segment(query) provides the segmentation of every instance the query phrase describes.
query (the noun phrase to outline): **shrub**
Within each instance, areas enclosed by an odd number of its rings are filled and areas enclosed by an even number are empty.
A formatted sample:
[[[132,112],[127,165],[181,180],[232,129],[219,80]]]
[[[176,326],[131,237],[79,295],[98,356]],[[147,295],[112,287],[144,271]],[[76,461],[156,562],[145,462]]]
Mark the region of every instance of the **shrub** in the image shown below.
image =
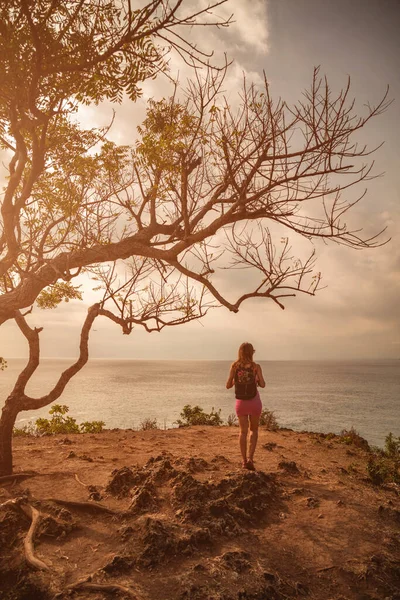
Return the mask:
[[[63,434],[74,433],[80,433],[79,426],[74,418],[65,415],[69,412],[69,407],[65,405],[60,405],[56,404],[50,408],[49,413],[52,417],[50,420],[45,418],[40,418],[36,420],[37,435],[49,435],[61,433]]]
[[[93,422],[86,421],[79,425],[81,433],[100,433],[102,432],[105,425],[105,422],[101,421],[91,421]]]
[[[150,430],[159,429],[159,427],[157,423],[157,418],[152,419],[148,418],[145,418],[145,419],[141,421],[139,428],[141,431]]]
[[[398,458],[396,457],[400,458],[400,437],[395,438],[392,433],[391,431],[386,437],[385,440],[385,454],[389,457]]]
[[[369,477],[373,484],[377,485],[381,485],[385,483],[400,483],[400,474],[399,469],[400,463],[381,455],[372,455],[369,459],[367,466],[367,472]]]
[[[367,440],[360,436],[358,432],[352,426],[350,430],[342,430],[340,434],[340,441],[344,443],[349,445],[351,444],[368,451],[370,450],[370,448]]]
[[[219,426],[223,424],[222,419],[220,415],[221,409],[216,412],[213,407],[210,413],[205,413],[203,409],[197,405],[193,407],[189,405],[185,405],[183,409],[180,414],[181,419],[178,419],[175,423],[180,427],[199,425],[215,426]]]
[[[78,426],[75,418],[66,415],[69,411],[69,406],[54,404],[49,410],[49,415],[51,415],[51,419],[43,418],[38,418],[34,424],[30,423],[19,428],[14,428],[13,433],[14,436],[46,435],[80,433],[101,433],[105,424],[103,421],[87,421]]]
[[[269,409],[263,409],[261,413],[259,424],[262,426],[265,426],[267,430],[274,431],[278,430],[279,426],[273,412],[268,410]]]
[[[19,428],[15,427],[13,430],[13,435],[17,437],[23,437],[32,436],[36,434],[36,429],[35,425],[31,422],[28,423]]]
[[[232,413],[228,415],[227,420],[227,425],[230,426],[238,426],[238,421],[237,417],[235,413]]]
[[[380,448],[373,448],[373,451],[367,465],[367,475],[374,485],[382,485],[386,483],[400,483],[400,437],[394,437],[391,431],[386,437],[384,449]]]

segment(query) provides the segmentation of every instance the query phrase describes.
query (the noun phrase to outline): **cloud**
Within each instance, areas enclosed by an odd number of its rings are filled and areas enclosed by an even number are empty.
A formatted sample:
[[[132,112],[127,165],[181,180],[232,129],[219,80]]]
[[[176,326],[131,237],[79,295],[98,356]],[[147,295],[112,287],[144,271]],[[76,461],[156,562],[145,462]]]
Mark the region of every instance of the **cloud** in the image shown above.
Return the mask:
[[[225,32],[227,33],[221,39],[227,42],[228,47],[235,51],[235,55],[239,55],[249,53],[263,55],[269,50],[268,41],[268,21],[267,6],[268,4],[266,0],[228,0],[230,1],[223,5],[218,10],[226,19],[233,15],[233,22]]]

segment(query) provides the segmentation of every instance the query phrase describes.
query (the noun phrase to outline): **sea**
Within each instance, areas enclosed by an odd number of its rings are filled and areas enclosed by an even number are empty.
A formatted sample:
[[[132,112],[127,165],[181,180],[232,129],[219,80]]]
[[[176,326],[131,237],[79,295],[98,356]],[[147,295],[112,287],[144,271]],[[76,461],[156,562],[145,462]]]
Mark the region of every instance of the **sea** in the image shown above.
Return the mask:
[[[265,389],[260,390],[263,406],[273,412],[280,426],[300,431],[331,432],[337,433],[352,427],[372,445],[383,446],[386,435],[390,432],[400,437],[400,360],[386,360],[320,361],[260,361],[266,383]],[[225,388],[230,361],[178,360],[146,360],[92,359],[70,382],[57,402],[68,406],[70,415],[80,421],[103,420],[108,428],[139,429],[145,419],[156,419],[160,428],[174,428],[184,405],[198,405],[206,411],[220,410],[223,419],[234,413],[234,392]],[[62,372],[73,361],[65,359],[43,359],[25,391],[29,395],[37,398],[48,393]],[[10,392],[25,363],[23,359],[9,359],[7,368],[0,372],[0,406]],[[48,415],[49,406],[39,410],[20,413],[17,420],[17,427],[40,418]]]

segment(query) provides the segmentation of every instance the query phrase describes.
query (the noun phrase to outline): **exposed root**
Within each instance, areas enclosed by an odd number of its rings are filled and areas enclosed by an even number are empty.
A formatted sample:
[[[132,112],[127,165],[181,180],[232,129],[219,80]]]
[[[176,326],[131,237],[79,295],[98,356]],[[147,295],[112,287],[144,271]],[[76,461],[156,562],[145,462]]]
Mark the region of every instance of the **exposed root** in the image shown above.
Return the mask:
[[[20,499],[14,498],[15,499],[10,499],[1,504],[0,503],[0,508],[4,508],[8,506],[10,506],[13,508],[19,508],[20,503]]]
[[[52,502],[63,505],[68,506],[72,508],[76,508],[93,512],[101,512],[106,513],[112,515],[121,515],[122,513],[118,511],[115,511],[103,505],[93,502],[84,502],[67,500],[55,498],[49,498],[43,501]]]
[[[332,565],[324,567],[323,567],[316,570],[317,574],[319,572],[322,572],[338,568],[336,565]]]
[[[107,592],[111,593],[120,592],[131,597],[132,598],[137,600],[137,596],[131,589],[121,585],[117,584],[105,584],[95,583],[85,580],[66,586],[65,590],[77,590],[100,591]],[[56,598],[59,596],[57,594]]]
[[[88,486],[89,488],[88,484],[83,483],[79,478],[77,474],[75,474],[75,478],[78,483],[87,488]]]
[[[40,517],[39,511],[30,505],[26,505],[29,507],[31,514],[32,522],[27,534],[24,540],[24,546],[26,559],[29,565],[37,569],[42,570],[50,570],[48,566],[41,560],[34,555],[33,540],[37,527]]]
[[[5,483],[12,482],[19,479],[23,479],[37,475],[37,473],[33,471],[31,472],[24,472],[12,474],[0,477],[0,484]]]

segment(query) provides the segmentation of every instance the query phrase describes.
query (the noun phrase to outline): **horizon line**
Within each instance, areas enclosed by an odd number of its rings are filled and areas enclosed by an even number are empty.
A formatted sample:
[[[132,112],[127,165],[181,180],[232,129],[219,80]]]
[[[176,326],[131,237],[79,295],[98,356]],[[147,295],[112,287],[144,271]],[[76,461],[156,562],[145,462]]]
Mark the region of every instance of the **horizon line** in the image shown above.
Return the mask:
[[[125,361],[170,362],[194,362],[198,361],[211,362],[228,362],[232,361],[232,358],[224,358],[220,359],[210,358],[148,358],[122,357],[93,357],[88,360],[88,362],[95,360],[120,361]],[[400,360],[400,357],[388,356],[383,357],[362,357],[342,358],[336,357],[332,358],[257,358],[261,362],[305,362],[338,361],[355,361],[396,360]],[[68,361],[77,360],[77,357],[50,357],[41,357],[41,360],[51,360]],[[6,361],[13,360],[28,360],[27,357],[16,356],[12,357],[3,357]]]

